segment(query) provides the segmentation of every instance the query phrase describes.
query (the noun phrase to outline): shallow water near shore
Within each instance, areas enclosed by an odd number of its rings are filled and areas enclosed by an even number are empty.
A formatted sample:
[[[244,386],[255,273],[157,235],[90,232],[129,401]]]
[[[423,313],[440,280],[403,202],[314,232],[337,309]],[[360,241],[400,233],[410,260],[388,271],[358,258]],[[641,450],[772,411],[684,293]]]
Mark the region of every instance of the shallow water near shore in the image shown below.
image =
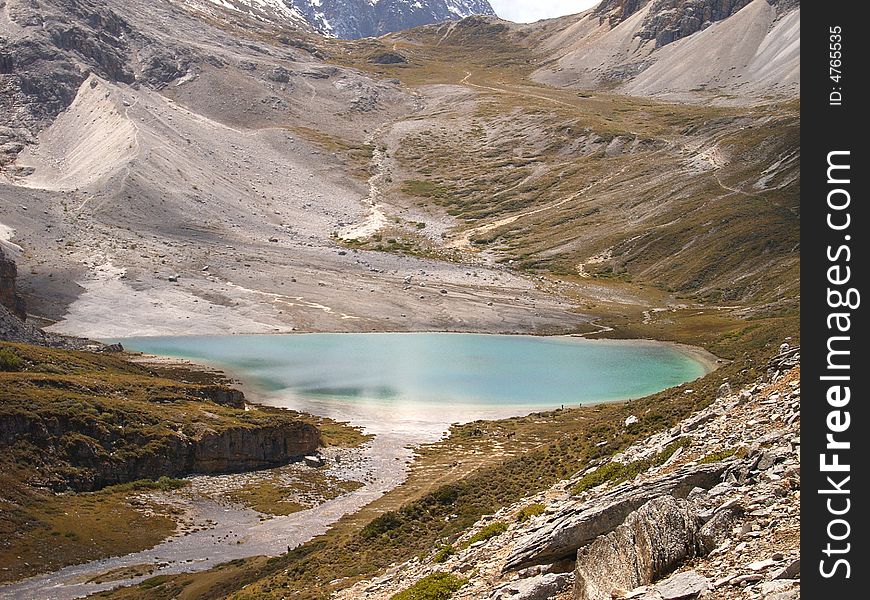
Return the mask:
[[[595,340],[563,336],[549,337],[443,333],[337,333],[329,334],[257,335],[129,338],[121,341],[127,349],[147,353],[203,361],[227,369],[263,392],[265,403],[348,420],[373,432],[409,430],[440,432],[445,424],[482,418],[493,418],[583,404],[638,398],[697,378],[708,372],[708,365],[673,345],[643,340]]]

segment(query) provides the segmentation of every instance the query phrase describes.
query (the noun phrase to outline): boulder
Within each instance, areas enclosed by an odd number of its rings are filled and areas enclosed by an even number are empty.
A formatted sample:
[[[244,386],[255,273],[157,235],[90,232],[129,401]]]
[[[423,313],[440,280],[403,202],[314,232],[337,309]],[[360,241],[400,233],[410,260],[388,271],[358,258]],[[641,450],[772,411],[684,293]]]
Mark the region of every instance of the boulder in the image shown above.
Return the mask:
[[[373,64],[403,64],[408,62],[407,58],[403,55],[397,52],[388,51],[372,54],[367,61]]]
[[[550,573],[511,582],[500,588],[490,597],[494,600],[510,599],[515,600],[548,600],[567,589],[571,582],[571,575],[564,573],[558,574]]]
[[[732,506],[715,511],[712,516],[701,528],[699,534],[699,543],[703,554],[708,554],[721,545],[724,541],[730,537],[731,532],[738,522],[743,512],[741,506]]]
[[[321,457],[314,455],[308,455],[304,456],[303,460],[306,466],[317,468],[321,467],[325,464]]]
[[[720,481],[722,475],[730,463],[723,461],[717,463],[698,465],[688,465],[644,482],[623,484],[592,500],[570,502],[545,521],[532,528],[524,537],[519,540],[506,560],[505,571],[520,569],[541,564],[548,564],[573,557],[577,551],[597,538],[612,531],[624,521],[627,516],[651,500],[666,495],[684,499],[694,488],[709,489]]]
[[[698,537],[700,523],[692,506],[686,501],[666,495],[651,500],[632,513],[614,531],[602,536],[578,551],[575,572],[575,599],[580,600],[610,600],[614,588],[631,589],[652,583],[677,568],[688,559],[697,555],[699,550]]]

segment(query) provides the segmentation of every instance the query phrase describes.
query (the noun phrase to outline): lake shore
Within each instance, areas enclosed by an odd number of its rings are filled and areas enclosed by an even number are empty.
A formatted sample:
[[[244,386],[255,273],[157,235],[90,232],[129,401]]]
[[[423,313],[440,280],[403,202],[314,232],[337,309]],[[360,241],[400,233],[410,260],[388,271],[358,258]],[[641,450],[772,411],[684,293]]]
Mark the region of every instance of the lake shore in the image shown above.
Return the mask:
[[[452,425],[479,419],[495,420],[538,412],[547,408],[531,406],[494,409],[487,413],[450,411],[450,422],[431,419],[405,421],[399,425],[381,422],[369,415],[345,411],[330,411],[328,405],[321,405],[320,410],[310,403],[305,406],[315,415],[347,421],[375,435],[375,439],[361,448],[359,460],[329,460],[329,474],[340,479],[361,481],[361,488],[290,516],[273,518],[263,521],[256,512],[242,506],[216,507],[201,499],[173,497],[179,508],[189,516],[188,530],[178,532],[151,550],[71,567],[21,582],[0,590],[16,598],[35,598],[32,591],[50,584],[57,592],[56,598],[71,598],[109,588],[120,583],[128,585],[157,574],[171,574],[209,569],[220,562],[259,555],[275,556],[322,533],[343,516],[351,514],[399,486],[408,476],[413,463],[414,449],[444,439]],[[218,362],[151,355],[136,355],[136,362],[210,370],[223,373],[230,378],[231,384],[244,392],[251,406],[286,407],[280,393],[271,392],[240,370]],[[701,364],[707,373],[717,365],[717,359],[704,350],[682,344],[667,343],[671,347]],[[153,567],[134,577],[114,582],[99,578],[101,574],[148,563]],[[618,340],[617,344],[661,344],[653,340]],[[201,559],[201,547],[205,541],[210,549],[207,561]],[[365,474],[360,471],[360,461],[370,465]],[[204,477],[216,481],[225,476]]]

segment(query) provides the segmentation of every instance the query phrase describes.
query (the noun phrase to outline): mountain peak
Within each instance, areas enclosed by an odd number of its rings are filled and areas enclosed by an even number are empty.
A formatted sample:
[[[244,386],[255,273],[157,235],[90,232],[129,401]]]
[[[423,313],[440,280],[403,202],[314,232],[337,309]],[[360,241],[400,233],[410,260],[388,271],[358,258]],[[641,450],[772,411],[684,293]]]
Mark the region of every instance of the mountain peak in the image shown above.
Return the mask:
[[[496,15],[488,0],[210,0],[213,4],[250,15],[256,18],[280,23],[288,21],[298,24],[304,22],[323,35],[345,39],[354,39],[366,37],[375,37],[388,33],[422,25],[460,19],[476,14]]]

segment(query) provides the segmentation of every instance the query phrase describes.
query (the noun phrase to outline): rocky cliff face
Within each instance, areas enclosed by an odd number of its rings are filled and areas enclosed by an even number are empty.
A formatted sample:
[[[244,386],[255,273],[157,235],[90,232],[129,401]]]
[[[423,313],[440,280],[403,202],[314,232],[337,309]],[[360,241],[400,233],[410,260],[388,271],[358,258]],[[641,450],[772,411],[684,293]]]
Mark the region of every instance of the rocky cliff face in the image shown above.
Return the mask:
[[[676,426],[635,444],[614,457],[483,519],[453,542],[456,553],[433,561],[436,555],[411,560],[374,579],[361,582],[337,594],[339,600],[385,600],[434,572],[447,572],[469,581],[450,597],[456,600],[654,600],[737,599],[797,600],[800,596],[800,466],[800,381],[799,348],[784,346],[768,367],[768,373],[755,384],[735,392],[723,384],[717,401]],[[611,472],[614,465],[645,465],[646,470],[628,481],[595,476],[596,472]],[[506,531],[481,542],[471,538],[497,522]],[[668,458],[661,463],[651,459],[665,452]],[[534,517],[519,519],[533,508]]]
[[[117,353],[75,351],[22,344],[0,344],[0,386],[0,470],[17,464],[20,480],[28,486],[61,490],[87,491],[130,481],[191,474],[238,472],[281,465],[315,452],[321,441],[318,427],[286,411],[246,405],[243,393],[228,386],[219,375],[163,365],[148,366],[132,362]]]
[[[205,474],[239,472],[282,465],[315,452],[321,442],[317,427],[304,422],[280,422],[273,426],[246,426],[242,424],[218,429],[203,428],[191,436],[181,431],[159,432],[153,436],[131,428],[110,427],[98,420],[72,418],[63,414],[21,414],[0,414],[0,447],[26,444],[38,450],[43,460],[51,464],[43,481],[33,482],[57,490],[91,491],[110,485],[143,479],[157,479],[162,476],[178,477],[194,473]],[[143,448],[134,452],[131,447]]]
[[[10,27],[18,35],[6,35],[0,29],[0,114],[4,114],[0,129],[0,165],[11,160],[42,126],[70,104],[89,70],[128,83],[135,79],[128,62],[130,27],[122,18],[104,3],[87,0],[52,1],[37,3],[11,1],[5,3]]]
[[[613,28],[649,4],[649,10],[635,36],[644,41],[655,40],[656,47],[661,47],[693,34],[709,26],[713,23],[728,18],[749,4],[753,0],[607,0],[596,7],[594,12],[601,22],[608,21]],[[782,9],[791,9],[800,2],[794,1],[768,0],[769,4],[783,4]]]
[[[422,25],[460,19],[476,14],[496,15],[487,0],[209,0],[213,3],[232,10],[256,14],[261,18],[277,23],[292,23],[303,22],[322,35],[344,39],[354,39],[366,37],[373,37]]]
[[[5,251],[0,246],[0,305],[3,305],[11,313],[22,320],[26,320],[26,307],[23,298],[20,297],[17,291],[17,269],[15,261],[10,257],[6,255]]]
[[[91,343],[87,340],[46,333],[26,321],[26,303],[18,292],[17,267],[15,261],[0,247],[0,341],[18,342],[46,346],[73,348],[80,348],[88,346],[96,347],[101,345],[95,342]]]
[[[344,39],[352,39],[377,36],[422,25],[460,19],[474,14],[495,15],[487,0],[291,0],[293,5],[315,29],[324,34]]]

